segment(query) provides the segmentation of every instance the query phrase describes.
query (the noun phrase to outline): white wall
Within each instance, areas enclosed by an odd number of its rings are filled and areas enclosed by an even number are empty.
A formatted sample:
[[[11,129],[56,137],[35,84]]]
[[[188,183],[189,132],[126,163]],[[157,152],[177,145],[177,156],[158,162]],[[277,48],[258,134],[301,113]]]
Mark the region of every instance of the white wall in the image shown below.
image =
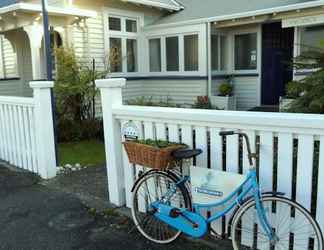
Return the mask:
[[[149,79],[147,80],[131,81],[127,81],[126,87],[126,91],[124,91],[124,98],[128,98],[131,96],[143,96],[152,97],[154,101],[166,100],[167,98],[171,98],[171,101],[178,104],[193,104],[195,101],[197,96],[202,96],[207,95],[207,80],[202,79],[194,80],[185,79],[183,80],[176,79],[160,80]],[[141,92],[132,88],[134,84],[138,84],[139,81],[143,84],[141,86],[142,88]]]
[[[258,101],[259,95],[259,89],[258,91],[259,83],[259,77],[255,76],[237,76],[233,78],[234,92],[235,97],[236,95],[237,103],[237,109],[240,110],[248,110],[259,105]],[[212,81],[211,92],[212,90],[212,95],[218,95],[218,89],[219,85],[225,81],[225,77],[222,79],[213,79]]]

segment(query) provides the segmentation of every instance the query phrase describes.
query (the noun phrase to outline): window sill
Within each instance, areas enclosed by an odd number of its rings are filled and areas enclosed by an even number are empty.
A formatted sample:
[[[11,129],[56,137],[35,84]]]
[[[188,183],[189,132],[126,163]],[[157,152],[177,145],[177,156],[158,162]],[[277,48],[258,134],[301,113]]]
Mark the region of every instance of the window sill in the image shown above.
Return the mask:
[[[20,77],[13,77],[9,78],[0,78],[0,81],[15,81],[20,80]]]

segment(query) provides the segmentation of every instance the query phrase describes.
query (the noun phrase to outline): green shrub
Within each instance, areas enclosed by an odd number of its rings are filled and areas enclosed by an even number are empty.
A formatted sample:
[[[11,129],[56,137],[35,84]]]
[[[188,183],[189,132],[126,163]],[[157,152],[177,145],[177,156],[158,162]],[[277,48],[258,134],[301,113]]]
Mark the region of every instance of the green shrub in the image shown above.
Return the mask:
[[[300,82],[296,81],[290,81],[292,82],[288,82],[286,88],[286,97],[289,98],[295,99],[301,96],[301,95],[303,91],[303,87],[302,87]]]
[[[300,81],[294,83],[290,83],[289,90],[291,95],[297,97],[290,105],[287,111],[289,112],[310,113],[317,113],[324,114],[324,51],[319,49],[317,50],[310,51],[295,59],[294,64],[295,68],[300,69],[312,69],[313,72]]]
[[[156,140],[150,139],[147,139],[143,140],[138,140],[135,142],[142,144],[148,145],[159,148],[163,148],[176,145],[186,145],[184,144],[183,144],[172,142],[167,141],[163,140]]]
[[[231,84],[227,82],[223,82],[225,83],[221,83],[218,88],[219,94],[219,96],[231,96],[233,93],[233,88],[232,84]]]
[[[177,105],[173,103],[172,99],[171,98],[167,96],[166,98],[161,97],[160,101],[153,101],[153,97],[152,96],[148,97],[142,96],[141,97],[135,98],[128,101],[127,102],[128,105],[140,106],[144,106],[163,107],[177,107]]]
[[[100,120],[96,120],[93,111],[94,100],[98,93],[98,91],[92,84],[93,79],[96,79],[104,77],[106,73],[92,70],[92,67],[82,66],[78,61],[73,49],[69,48],[59,48],[54,51],[57,59],[56,68],[55,85],[54,90],[56,105],[56,116],[58,131],[58,137],[59,141],[72,141],[86,139],[101,133],[98,129],[102,128],[99,126]],[[89,128],[92,131],[88,131]]]

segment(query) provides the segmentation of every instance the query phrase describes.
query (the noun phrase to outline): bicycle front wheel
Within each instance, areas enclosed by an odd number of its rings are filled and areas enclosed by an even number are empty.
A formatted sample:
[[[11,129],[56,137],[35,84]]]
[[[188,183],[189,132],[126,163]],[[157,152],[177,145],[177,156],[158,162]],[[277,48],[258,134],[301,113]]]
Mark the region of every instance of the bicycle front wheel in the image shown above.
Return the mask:
[[[267,219],[273,231],[276,236],[275,239],[269,239],[261,224],[256,208],[256,204],[254,200],[249,201],[242,206],[234,217],[231,230],[232,242],[235,250],[242,249],[257,249],[261,250],[265,249],[288,250],[323,250],[323,237],[317,222],[312,217],[308,211],[300,205],[290,200],[283,197],[263,197],[262,201]]]
[[[170,243],[176,239],[181,233],[181,232],[172,228],[165,223],[157,219],[154,215],[155,211],[151,204],[154,202],[163,200],[166,204],[178,208],[190,208],[191,202],[189,194],[187,190],[184,186],[177,186],[176,184],[178,180],[173,176],[165,172],[157,171],[143,176],[138,182],[134,189],[133,194],[132,215],[135,225],[142,235],[151,241],[161,244],[165,244]]]

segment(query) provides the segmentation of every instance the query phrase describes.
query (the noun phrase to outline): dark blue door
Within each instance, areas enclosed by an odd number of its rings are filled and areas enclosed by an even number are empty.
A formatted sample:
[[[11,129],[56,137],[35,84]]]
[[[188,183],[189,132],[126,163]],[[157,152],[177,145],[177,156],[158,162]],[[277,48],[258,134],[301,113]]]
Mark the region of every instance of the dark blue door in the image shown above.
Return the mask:
[[[280,23],[270,23],[268,24],[264,24],[262,28],[262,83],[261,81],[262,89],[262,105],[278,105],[279,101],[279,97],[285,95],[285,87],[286,83],[292,80],[293,74],[290,63],[293,56],[294,30],[293,28],[282,28]]]

